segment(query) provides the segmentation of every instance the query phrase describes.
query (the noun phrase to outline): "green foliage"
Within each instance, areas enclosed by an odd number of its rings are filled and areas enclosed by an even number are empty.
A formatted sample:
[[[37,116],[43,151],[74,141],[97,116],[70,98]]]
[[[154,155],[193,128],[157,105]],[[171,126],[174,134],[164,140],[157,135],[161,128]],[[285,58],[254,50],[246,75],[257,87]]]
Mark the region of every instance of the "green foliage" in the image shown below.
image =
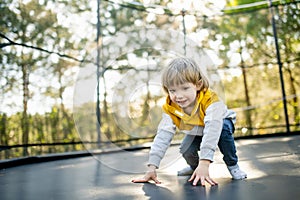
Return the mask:
[[[272,3],[272,6],[287,5],[290,3],[295,3],[298,1],[294,0],[283,0],[279,1],[267,0],[228,0],[230,1],[225,1],[227,2],[226,6],[223,11],[225,12],[223,13],[229,14],[244,13],[251,12],[263,9],[265,9],[269,8],[271,4],[269,3]]]
[[[64,118],[59,118],[59,108],[53,107],[52,111],[48,113],[42,115],[37,113],[37,114],[28,115],[28,127],[30,127],[30,131],[28,139],[28,144],[44,144],[58,142],[64,142],[68,143],[76,141],[79,142],[80,140],[79,136],[76,131],[73,118],[66,112]],[[8,116],[5,114],[0,114],[0,129],[1,133],[0,144],[1,146],[22,144],[22,129],[19,125],[22,118],[22,113],[18,113],[10,116]],[[49,146],[43,147],[28,147],[28,151],[29,155],[36,155],[48,153],[52,153],[65,152],[67,149],[62,146],[57,146],[53,147]],[[10,151],[0,152],[0,159],[22,156],[20,147],[16,152]],[[82,145],[73,145],[73,147],[64,146],[71,151],[84,149]]]

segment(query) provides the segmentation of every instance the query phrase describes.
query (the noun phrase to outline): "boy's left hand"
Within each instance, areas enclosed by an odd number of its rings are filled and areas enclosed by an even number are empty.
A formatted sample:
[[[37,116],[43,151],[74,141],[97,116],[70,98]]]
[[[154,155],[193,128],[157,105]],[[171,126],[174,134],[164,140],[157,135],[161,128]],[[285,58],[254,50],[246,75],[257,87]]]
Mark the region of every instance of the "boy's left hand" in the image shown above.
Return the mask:
[[[205,186],[205,182],[207,182],[212,186],[217,185],[218,183],[214,181],[214,180],[210,178],[209,173],[209,169],[210,161],[208,160],[200,160],[198,166],[195,170],[191,177],[188,181],[193,181],[193,185],[196,186],[199,181],[202,186]]]

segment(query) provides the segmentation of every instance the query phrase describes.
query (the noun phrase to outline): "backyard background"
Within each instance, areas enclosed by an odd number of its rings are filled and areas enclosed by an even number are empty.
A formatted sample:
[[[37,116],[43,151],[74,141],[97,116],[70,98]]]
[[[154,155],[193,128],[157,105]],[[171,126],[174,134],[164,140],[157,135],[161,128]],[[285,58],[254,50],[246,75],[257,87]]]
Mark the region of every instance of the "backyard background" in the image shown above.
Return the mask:
[[[138,1],[124,0],[111,1],[107,0],[67,0],[2,0],[0,6],[0,159],[6,159],[47,154],[111,148],[113,143],[122,148],[141,144],[152,141],[161,115],[161,105],[165,95],[159,90],[159,85],[150,81],[157,76],[171,57],[175,56],[174,43],[180,55],[188,56],[192,45],[193,53],[210,56],[214,66],[207,69],[229,108],[237,112],[237,119],[235,137],[246,137],[267,134],[289,134],[300,130],[300,31],[300,1],[252,1],[248,0],[216,1],[142,0]],[[86,89],[91,86],[94,92],[91,99],[81,92],[82,99],[75,95],[79,85],[84,86],[83,74],[85,69],[90,69],[94,85],[86,84]],[[141,85],[140,90],[130,91],[136,85]],[[177,139],[181,137],[179,132]]]

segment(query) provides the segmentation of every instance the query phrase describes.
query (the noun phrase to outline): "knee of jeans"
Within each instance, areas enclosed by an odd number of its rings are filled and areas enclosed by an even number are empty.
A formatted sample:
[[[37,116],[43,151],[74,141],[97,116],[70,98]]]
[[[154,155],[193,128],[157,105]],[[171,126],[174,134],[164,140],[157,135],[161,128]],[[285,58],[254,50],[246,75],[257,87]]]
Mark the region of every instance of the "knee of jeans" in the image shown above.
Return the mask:
[[[234,131],[234,129],[235,129],[233,124],[231,120],[227,119],[224,120],[222,131],[223,130],[230,132],[232,135]]]
[[[183,153],[182,154],[185,159],[196,158],[198,157],[198,152],[188,151],[187,151]]]
[[[223,129],[220,136],[220,139],[231,138],[232,137],[232,133],[228,130]]]

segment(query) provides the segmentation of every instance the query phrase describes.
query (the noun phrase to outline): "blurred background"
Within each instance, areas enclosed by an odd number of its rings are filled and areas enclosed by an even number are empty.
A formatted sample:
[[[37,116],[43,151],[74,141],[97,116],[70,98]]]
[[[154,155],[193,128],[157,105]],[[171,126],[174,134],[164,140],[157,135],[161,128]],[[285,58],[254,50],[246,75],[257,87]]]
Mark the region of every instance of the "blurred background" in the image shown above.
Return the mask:
[[[165,96],[160,87],[159,79],[160,72],[170,59],[177,56],[209,57],[205,71],[209,75],[212,86],[218,91],[230,109],[237,111],[237,119],[235,137],[250,137],[268,134],[290,134],[300,130],[300,66],[300,0],[273,1],[230,0],[219,1],[205,0],[201,1],[191,0],[118,0],[114,1],[106,0],[59,0],[2,0],[0,4],[0,150],[0,159],[7,159],[50,154],[114,148],[112,147],[126,148],[151,142],[156,133],[156,128],[161,116],[161,107]],[[179,139],[183,136],[178,133],[175,139]]]

